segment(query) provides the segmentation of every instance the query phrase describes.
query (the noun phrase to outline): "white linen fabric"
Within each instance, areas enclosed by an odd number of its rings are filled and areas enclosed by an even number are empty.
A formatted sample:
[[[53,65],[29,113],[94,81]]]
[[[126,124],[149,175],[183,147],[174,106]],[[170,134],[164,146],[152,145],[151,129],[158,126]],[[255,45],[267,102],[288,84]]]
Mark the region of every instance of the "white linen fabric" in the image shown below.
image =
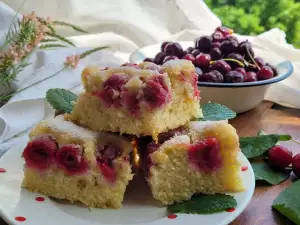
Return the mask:
[[[25,138],[30,128],[42,119],[53,115],[53,111],[44,100],[46,91],[50,88],[65,88],[77,92],[81,91],[80,80],[80,72],[84,66],[95,63],[104,66],[116,65],[127,61],[130,54],[138,48],[144,46],[157,43],[166,40],[191,41],[200,35],[212,33],[215,28],[221,24],[220,20],[212,13],[203,1],[199,0],[53,0],[49,1],[43,0],[27,0],[21,9],[19,13],[27,13],[34,11],[39,15],[44,17],[49,16],[56,20],[61,20],[79,25],[90,33],[82,35],[63,27],[57,27],[59,33],[71,39],[78,48],[73,48],[43,51],[38,51],[33,54],[31,59],[34,63],[17,76],[17,81],[12,85],[18,88],[25,87],[34,82],[51,75],[62,68],[65,57],[71,54],[83,52],[90,47],[109,45],[111,50],[98,52],[81,61],[77,69],[67,69],[55,76],[16,95],[5,105],[0,110],[0,156],[21,138]],[[265,98],[286,106],[300,108],[300,51],[287,44],[284,33],[278,29],[274,29],[254,37],[238,36],[242,39],[250,39],[256,47],[260,49],[260,55],[270,62],[275,63],[286,60],[292,61],[294,66],[294,74],[286,80],[271,86]],[[22,4],[23,0],[3,0],[0,4],[0,45],[17,9]],[[9,91],[0,88],[0,93]]]

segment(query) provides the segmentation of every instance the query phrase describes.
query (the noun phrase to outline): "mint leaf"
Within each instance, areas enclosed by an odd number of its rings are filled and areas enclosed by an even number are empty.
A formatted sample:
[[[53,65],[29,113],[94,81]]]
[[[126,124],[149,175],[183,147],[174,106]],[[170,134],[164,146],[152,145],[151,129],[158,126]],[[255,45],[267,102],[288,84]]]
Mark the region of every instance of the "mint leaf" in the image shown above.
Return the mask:
[[[300,191],[299,193],[300,187],[300,180],[298,180],[290,186],[280,193],[280,194],[274,201],[272,206],[283,215],[285,216],[295,223],[295,224],[300,225]]]
[[[201,105],[203,116],[202,120],[215,121],[231,119],[235,117],[236,117],[236,113],[227,107],[223,105],[215,103],[209,103]]]
[[[233,208],[236,207],[237,203],[233,196],[222,194],[216,194],[214,195],[202,195],[194,196],[189,200],[184,202],[178,203],[168,206],[168,210],[173,213],[177,213],[198,214],[203,214],[221,212],[229,208]]]
[[[272,147],[275,146],[278,141],[287,141],[292,139],[293,138],[289,135],[281,135],[274,134],[270,135],[265,135],[250,137],[240,137],[240,147],[243,153],[248,159],[251,158],[257,157],[262,155],[266,152]]]
[[[258,162],[252,162],[251,165],[254,171],[256,181],[257,180],[261,180],[265,181],[270,184],[275,185],[280,183],[283,181],[284,181],[289,178],[290,174],[290,170],[278,170],[271,167],[266,163],[267,162],[262,161]]]
[[[46,98],[47,100],[52,106],[55,110],[61,113],[70,113],[72,110],[72,102],[77,100],[77,95],[67,90],[63,89],[59,89],[55,88],[57,89],[49,89],[46,93]]]

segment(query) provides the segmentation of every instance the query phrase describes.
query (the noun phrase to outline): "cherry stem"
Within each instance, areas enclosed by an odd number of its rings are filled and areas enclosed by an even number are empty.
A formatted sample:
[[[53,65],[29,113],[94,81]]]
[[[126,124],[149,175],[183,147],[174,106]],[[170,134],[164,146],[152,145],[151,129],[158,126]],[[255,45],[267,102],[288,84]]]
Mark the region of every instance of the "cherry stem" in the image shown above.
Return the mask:
[[[245,65],[241,62],[239,60],[228,58],[223,58],[225,59],[221,59],[225,61],[230,61],[238,63],[240,66],[245,67]],[[210,64],[213,64],[217,62],[218,61],[210,61]]]
[[[293,141],[298,144],[300,144],[300,142],[294,139],[290,139]]]
[[[248,48],[246,47],[247,52],[252,61],[260,71],[261,68],[260,67],[254,59],[250,53]]]

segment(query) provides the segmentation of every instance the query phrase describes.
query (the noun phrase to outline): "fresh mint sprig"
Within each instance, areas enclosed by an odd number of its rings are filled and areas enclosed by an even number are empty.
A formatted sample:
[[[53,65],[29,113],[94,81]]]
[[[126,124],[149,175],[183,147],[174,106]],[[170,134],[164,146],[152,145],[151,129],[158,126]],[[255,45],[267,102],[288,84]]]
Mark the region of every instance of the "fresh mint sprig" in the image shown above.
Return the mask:
[[[220,104],[214,103],[206,103],[208,104],[203,104],[201,105],[203,117],[201,120],[211,121],[215,121],[232,119],[236,117],[236,113],[230,109],[226,106]]]
[[[237,206],[237,202],[233,196],[224,194],[216,194],[214,195],[203,195],[193,196],[190,200],[179,203],[177,203],[168,206],[168,210],[173,213],[199,214],[207,214],[225,211],[225,210],[230,208],[234,208]]]

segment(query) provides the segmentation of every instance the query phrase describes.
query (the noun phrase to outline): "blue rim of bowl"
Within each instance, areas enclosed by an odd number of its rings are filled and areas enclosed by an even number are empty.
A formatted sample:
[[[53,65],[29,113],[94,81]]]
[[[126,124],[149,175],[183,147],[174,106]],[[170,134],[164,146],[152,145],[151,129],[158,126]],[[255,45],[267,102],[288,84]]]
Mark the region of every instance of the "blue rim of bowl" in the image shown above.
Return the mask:
[[[223,83],[203,82],[197,82],[199,88],[200,87],[211,87],[230,88],[250,87],[257,86],[266,85],[278,82],[283,80],[289,77],[293,72],[293,66],[291,62],[289,61],[284,61],[279,64],[276,67],[278,71],[278,75],[277,76],[267,80],[258,81],[254,82],[232,83]]]

